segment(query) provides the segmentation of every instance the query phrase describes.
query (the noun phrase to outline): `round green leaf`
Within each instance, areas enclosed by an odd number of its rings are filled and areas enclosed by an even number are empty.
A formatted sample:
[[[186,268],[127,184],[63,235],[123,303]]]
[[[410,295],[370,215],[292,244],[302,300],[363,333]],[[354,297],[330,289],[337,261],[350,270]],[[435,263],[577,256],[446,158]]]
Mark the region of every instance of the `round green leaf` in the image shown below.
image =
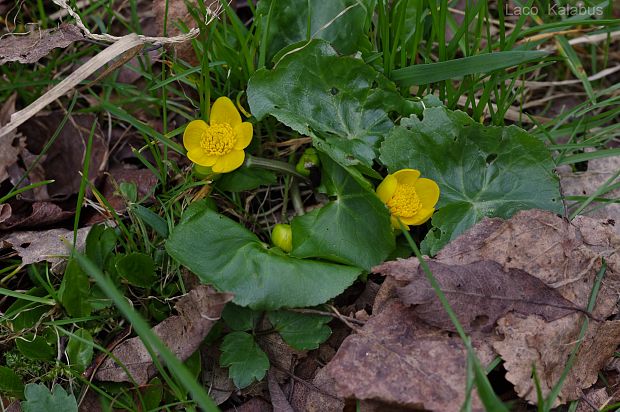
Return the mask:
[[[79,329],[73,333],[79,338],[71,336],[69,339],[66,350],[67,356],[72,367],[81,374],[91,363],[93,355],[93,339],[90,333],[84,329]],[[86,339],[86,342],[82,341]]]
[[[257,16],[264,19],[266,29],[267,59],[271,59],[274,55],[284,47],[307,39],[309,32],[315,38],[327,40],[342,54],[351,54],[361,49],[366,43],[370,46],[366,33],[368,28],[369,20],[373,13],[375,4],[375,0],[339,0],[319,1],[297,0],[260,0],[257,9]],[[267,17],[270,21],[267,27]]]
[[[269,114],[275,116],[278,120],[302,134],[315,136],[314,144],[343,166],[361,164],[371,169],[381,137],[393,126],[383,103],[386,89],[395,90],[395,86],[359,58],[351,57],[342,57],[325,41],[313,40],[283,57],[273,70],[262,69],[255,72],[248,84],[248,100],[253,115],[260,119]],[[401,96],[397,93],[393,93],[394,99]]]
[[[404,168],[420,169],[422,176],[435,180],[440,187],[441,193],[436,212],[432,219],[433,229],[425,241],[426,251],[434,254],[446,244],[484,217],[495,217],[508,218],[520,210],[536,208],[562,213],[558,180],[553,172],[554,164],[548,150],[541,141],[518,127],[493,127],[481,125],[462,112],[448,110],[442,107],[426,108],[422,121],[413,116],[402,120],[400,126],[393,129],[382,144],[380,160],[386,165],[391,173]]]
[[[5,394],[11,397],[21,398],[23,397],[24,385],[18,375],[10,369],[4,366],[0,366],[0,394]]]
[[[155,266],[152,258],[146,254],[137,252],[125,255],[118,258],[116,262],[116,269],[119,275],[127,280],[127,282],[133,285],[146,288],[151,286],[156,282]]]
[[[357,180],[342,167],[326,156],[322,155],[321,160],[323,167],[323,185],[335,199],[319,209],[295,218],[291,223],[293,234],[293,249],[290,255],[301,258],[315,257],[359,267],[369,271],[374,266],[382,262],[394,248],[395,243],[388,210],[373,192],[359,184]]]
[[[318,348],[320,344],[328,339],[331,334],[331,330],[327,324],[332,319],[328,316],[299,313],[287,311],[277,311],[268,313],[269,320],[282,337],[287,344],[296,349],[301,350],[309,350]]]
[[[31,334],[15,339],[17,349],[18,349],[21,354],[30,359],[41,360],[53,360],[56,354],[56,351],[47,341],[44,337],[39,335],[35,336]]]
[[[362,270],[353,267],[290,257],[266,246],[252,233],[234,221],[209,209],[203,209],[177,226],[166,243],[166,248],[170,255],[200,277],[203,282],[215,285],[218,289],[234,293],[236,304],[262,310],[272,310],[284,307],[298,307],[318,305],[339,294],[355,280]]]

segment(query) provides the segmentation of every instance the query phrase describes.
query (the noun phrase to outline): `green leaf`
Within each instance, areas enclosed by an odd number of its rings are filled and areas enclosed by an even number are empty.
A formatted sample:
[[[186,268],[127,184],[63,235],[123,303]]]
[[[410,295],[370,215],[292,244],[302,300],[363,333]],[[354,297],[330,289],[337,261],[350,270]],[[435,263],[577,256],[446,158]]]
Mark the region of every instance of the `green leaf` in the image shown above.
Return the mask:
[[[336,198],[319,209],[295,218],[291,223],[293,235],[293,249],[290,256],[302,258],[315,257],[362,268],[368,271],[386,258],[395,246],[393,231],[390,222],[388,210],[375,194],[367,188],[360,185],[354,177],[328,157],[322,154],[321,159],[323,166],[323,185],[329,190],[328,194]]]
[[[298,313],[287,311],[268,312],[269,320],[282,337],[287,344],[296,349],[301,350],[309,350],[318,348],[319,345],[328,339],[331,334],[331,330],[327,324],[332,319],[328,316]]]
[[[131,211],[139,218],[150,227],[159,235],[164,238],[167,238],[169,231],[167,223],[163,218],[151,210],[141,205],[137,204],[132,204],[130,207]]]
[[[267,356],[256,343],[251,335],[245,332],[232,332],[225,337],[220,347],[221,352],[220,363],[221,367],[229,367],[229,376],[237,387],[241,389],[247,387],[255,380],[260,381],[265,375],[269,367],[269,360]]]
[[[226,305],[221,315],[222,318],[228,327],[235,331],[246,331],[253,330],[256,325],[262,317],[262,312],[253,310],[248,308],[237,305],[229,301]]]
[[[272,185],[277,183],[277,177],[272,171],[253,168],[242,167],[230,173],[224,174],[216,183],[218,189],[225,191],[235,192],[239,192],[248,190],[252,190],[264,185]]]
[[[50,306],[22,299],[16,299],[7,309],[1,322],[11,320],[13,332],[18,332],[24,329],[33,327],[49,310]],[[47,291],[42,287],[36,287],[27,291],[27,295],[35,297],[40,297],[47,296]]]
[[[166,243],[166,248],[170,255],[198,275],[203,282],[214,284],[218,289],[235,293],[234,303],[260,310],[274,310],[283,307],[298,307],[318,305],[339,294],[354,281],[361,271],[356,268],[323,262],[293,258],[285,255],[276,248],[270,249],[265,245],[252,233],[234,221],[209,209],[203,209],[178,225]]]
[[[418,64],[392,71],[391,79],[396,82],[402,87],[406,87],[416,85],[428,84],[445,80],[463,77],[467,75],[486,73],[507,68],[545,57],[549,54],[544,51],[502,51],[491,53],[483,54],[434,63],[424,64]]]
[[[119,275],[125,279],[132,285],[145,288],[151,287],[156,282],[157,278],[155,272],[155,265],[153,259],[147,254],[137,252],[121,256],[120,255],[116,261],[116,269]]]
[[[162,400],[163,396],[163,385],[159,377],[154,377],[143,390],[142,397],[144,403],[143,406],[144,406],[143,410],[146,411],[158,410],[158,406],[159,406]]]
[[[73,394],[69,394],[59,385],[55,385],[51,393],[46,386],[42,384],[27,384],[24,391],[26,400],[20,403],[21,408],[23,412],[39,412],[43,411],[64,412],[78,412],[77,400]]]
[[[248,84],[248,100],[252,113],[259,120],[269,114],[273,115],[281,122],[302,134],[314,136],[314,145],[328,154],[339,163],[346,166],[361,164],[370,169],[382,137],[393,125],[382,103],[386,98],[376,99],[375,95],[386,96],[385,90],[395,91],[395,86],[359,58],[341,57],[326,41],[314,40],[282,58],[273,70],[262,69],[255,72]],[[401,97],[396,93],[392,93],[395,99]]]
[[[70,337],[67,345],[66,352],[68,358],[71,366],[81,374],[90,364],[93,356],[93,339],[90,333],[84,329],[79,329],[73,333],[78,337],[88,341],[86,342],[72,336]]]
[[[463,112],[436,107],[425,110],[423,120],[413,117],[405,119],[386,138],[382,145],[380,159],[388,168],[391,173],[404,168],[420,169],[422,176],[435,180],[440,187],[441,193],[436,212],[432,219],[433,229],[423,243],[424,250],[434,255],[446,244],[484,217],[495,217],[508,218],[520,210],[536,208],[562,213],[558,180],[553,172],[554,165],[548,150],[541,141],[518,127],[488,127],[475,122]]]
[[[89,316],[92,309],[88,300],[90,292],[90,283],[88,277],[83,271],[77,262],[74,258],[70,258],[67,264],[65,271],[58,293],[59,299],[69,315],[76,317],[82,317]]]
[[[10,369],[4,366],[0,366],[0,393],[8,395],[10,397],[21,398],[23,397],[24,385],[18,375]]]
[[[47,341],[44,337],[39,335],[35,336],[31,333],[26,335],[15,340],[17,348],[21,354],[30,359],[39,360],[50,360],[55,359],[56,351]]]
[[[86,239],[85,250],[86,255],[97,265],[102,268],[104,267],[107,259],[115,248],[117,241],[117,235],[114,228],[109,228],[100,224],[92,227]]]
[[[278,51],[287,46],[312,37],[327,40],[342,54],[351,54],[359,50],[370,46],[367,35],[369,21],[373,14],[375,5],[375,0],[341,0],[319,1],[297,0],[261,0],[258,4],[256,12],[257,18],[262,18],[267,31],[265,39],[267,43],[267,60],[271,59]],[[267,16],[270,10],[269,23],[267,28]]]

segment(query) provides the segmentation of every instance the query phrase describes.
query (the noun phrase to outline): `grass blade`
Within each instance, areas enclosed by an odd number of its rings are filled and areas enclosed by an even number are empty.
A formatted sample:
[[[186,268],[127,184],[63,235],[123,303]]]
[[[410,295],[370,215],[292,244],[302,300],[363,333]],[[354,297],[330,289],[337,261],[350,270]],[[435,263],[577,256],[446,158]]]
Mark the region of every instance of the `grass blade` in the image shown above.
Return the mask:
[[[393,71],[391,78],[402,86],[406,86],[427,84],[455,78],[459,78],[469,75],[483,73],[488,73],[497,70],[519,65],[529,61],[540,59],[548,55],[548,53],[543,51],[502,51],[461,58],[442,62],[417,65],[411,66]]]

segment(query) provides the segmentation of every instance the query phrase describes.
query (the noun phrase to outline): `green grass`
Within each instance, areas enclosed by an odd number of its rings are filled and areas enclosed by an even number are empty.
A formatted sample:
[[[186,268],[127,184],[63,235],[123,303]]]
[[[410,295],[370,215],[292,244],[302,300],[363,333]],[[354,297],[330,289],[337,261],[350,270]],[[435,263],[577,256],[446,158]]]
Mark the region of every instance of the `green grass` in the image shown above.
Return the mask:
[[[264,16],[243,22],[224,0],[222,18],[204,27],[205,3],[200,0],[183,28],[199,25],[203,33],[190,42],[198,60],[191,62],[180,60],[171,51],[162,52],[161,61],[153,61],[145,52],[137,55],[137,66],[130,69],[141,76],[138,84],[120,84],[118,71],[55,102],[49,109],[64,111],[63,120],[34,163],[19,180],[25,180],[53,144],[63,126],[73,114],[94,113],[102,129],[120,128],[142,139],[134,149],[135,163],[152,171],[158,182],[152,193],[155,199],[126,199],[130,206],[125,214],[116,213],[102,194],[85,177],[74,200],[77,212],[72,226],[75,231],[83,222],[81,211],[91,190],[96,195],[92,200],[112,215],[118,240],[112,253],[144,252],[153,258],[162,277],[151,289],[140,289],[110,280],[102,269],[80,255],[75,255],[109,304],[99,315],[69,316],[57,296],[63,276],[54,274],[46,263],[21,268],[18,258],[3,256],[0,262],[0,294],[7,302],[22,301],[34,315],[28,328],[2,336],[10,343],[19,335],[34,330],[74,336],[79,327],[90,330],[96,338],[91,344],[100,352],[129,323],[153,353],[158,352],[164,361],[157,364],[164,386],[163,404],[216,410],[206,391],[207,381],[196,381],[179,361],[151,333],[150,326],[172,313],[172,300],[188,290],[181,268],[166,255],[162,243],[205,184],[174,160],[185,153],[180,140],[185,122],[197,118],[209,119],[210,102],[225,95],[247,110],[245,91],[249,79],[256,70],[274,65],[268,58],[267,32],[274,9]],[[594,34],[620,32],[620,23],[612,17],[612,2],[586,2],[605,5],[604,16],[596,20],[583,17],[540,16],[534,20],[521,17],[512,21],[503,12],[503,2],[468,2],[460,21],[447,10],[458,2],[445,0],[377,0],[376,14],[367,34],[370,48],[359,55],[388,78],[402,85],[401,93],[419,96],[434,94],[450,108],[468,111],[476,120],[495,125],[518,124],[547,142],[557,164],[574,168],[587,160],[620,155],[620,149],[608,146],[620,137],[619,85],[606,78],[590,80],[591,75],[618,64],[612,41],[572,46],[567,35],[541,39],[534,36],[575,29]],[[16,92],[20,106],[26,106],[67,75],[77,62],[95,55],[104,45],[84,42],[54,52],[39,65],[6,64],[0,67],[0,103]],[[300,202],[293,179],[279,178],[280,191],[224,194],[216,192],[212,198],[230,215],[237,216],[267,241],[271,225],[255,216],[270,213],[269,200],[282,201],[293,195]],[[116,407],[136,410],[145,403],[136,385],[128,384],[121,389],[86,381],[56,358],[40,364],[41,375],[76,389],[89,387]],[[129,0],[121,14],[119,0],[99,0],[79,11],[92,31],[142,32],[138,0]],[[293,164],[304,145],[288,150],[283,143],[300,136],[271,118],[255,124],[254,154]],[[468,388],[475,387],[488,410],[504,410],[462,330],[458,329],[469,351]],[[620,186],[617,173],[585,196],[570,196],[570,217],[620,200],[604,198]],[[15,13],[16,30],[24,30],[24,23],[39,21],[42,28],[57,26],[49,17],[57,8],[50,2],[26,0]],[[564,111],[554,112],[554,101],[523,111],[524,104],[563,89],[552,82],[579,79],[568,91],[586,96]],[[0,193],[0,204],[48,181],[44,181]],[[548,411],[561,387],[561,381],[539,408]],[[1,306],[0,331],[10,312]],[[529,87],[527,82],[549,82],[545,89]],[[545,1],[530,0],[521,4],[545,6]],[[520,117],[507,121],[507,113],[517,110]],[[542,46],[553,48],[549,54],[534,52]],[[250,195],[263,200],[249,208]],[[85,162],[82,176],[88,176],[89,163]],[[174,23],[165,22],[168,32]],[[285,209],[272,213],[285,214]]]

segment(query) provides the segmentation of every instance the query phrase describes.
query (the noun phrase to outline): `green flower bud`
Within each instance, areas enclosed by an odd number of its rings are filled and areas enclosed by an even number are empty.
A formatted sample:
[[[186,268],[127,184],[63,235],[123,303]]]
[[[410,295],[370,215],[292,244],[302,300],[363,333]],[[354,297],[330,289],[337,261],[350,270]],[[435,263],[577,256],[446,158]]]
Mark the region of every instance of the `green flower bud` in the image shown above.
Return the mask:
[[[310,170],[320,166],[320,162],[317,151],[313,148],[307,148],[304,152],[300,158],[296,166],[296,171],[301,174],[305,176],[310,176]]]
[[[292,250],[292,232],[290,224],[276,224],[273,229],[271,235],[271,239],[273,244],[288,253]]]

